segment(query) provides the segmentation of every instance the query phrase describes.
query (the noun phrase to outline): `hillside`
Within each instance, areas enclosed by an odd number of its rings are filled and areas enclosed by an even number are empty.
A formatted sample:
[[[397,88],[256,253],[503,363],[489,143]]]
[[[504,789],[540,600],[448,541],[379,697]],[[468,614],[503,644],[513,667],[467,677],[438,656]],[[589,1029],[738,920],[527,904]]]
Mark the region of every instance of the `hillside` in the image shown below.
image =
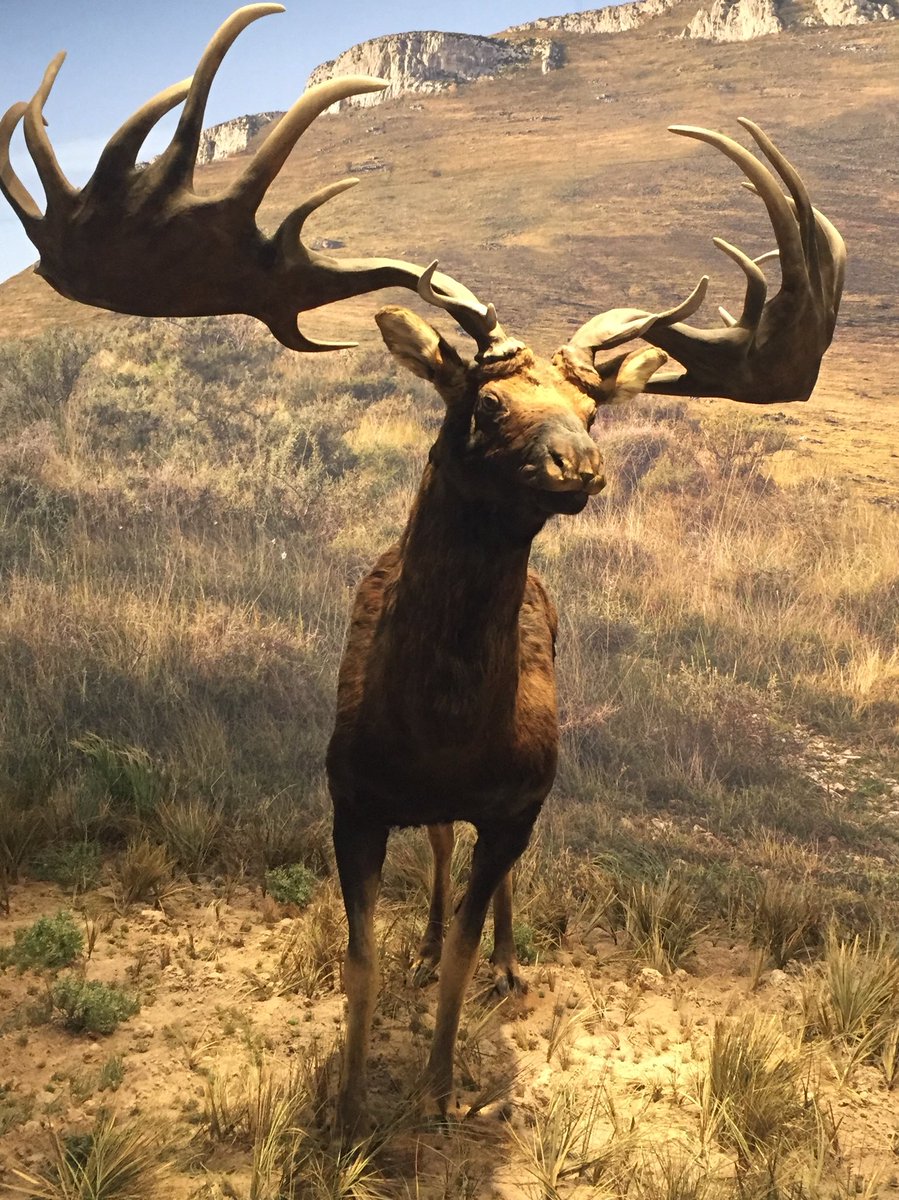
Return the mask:
[[[838,338],[827,359],[815,403],[799,415],[837,470],[867,441],[868,462],[848,465],[879,493],[897,488],[891,447],[896,409],[879,401],[897,391],[894,296],[899,264],[899,178],[885,147],[895,146],[899,121],[899,25],[885,22],[844,29],[810,29],[746,43],[719,44],[678,38],[695,5],[686,0],[653,19],[653,37],[636,29],[611,36],[558,33],[568,57],[565,69],[546,75],[533,68],[446,94],[388,101],[375,112],[348,111],[320,119],[305,135],[260,210],[262,223],[272,228],[299,197],[350,172],[365,173],[364,185],[310,219],[308,236],[342,241],[348,254],[386,254],[422,262],[438,256],[447,269],[496,304],[503,323],[549,350],[591,313],[622,304],[663,305],[688,291],[699,274],[710,271],[714,281],[705,310],[714,325],[716,305],[740,303],[739,273],[710,246],[715,233],[759,253],[771,243],[765,221],[739,184],[738,171],[714,152],[665,133],[670,122],[703,124],[737,134],[736,116],[749,115],[770,131],[800,166],[817,202],[842,229],[851,254]],[[68,304],[26,271],[0,287],[0,338],[28,334],[57,323],[87,325],[109,316]],[[353,301],[302,320],[310,334],[377,340],[370,313],[387,295]],[[223,189],[243,166],[238,158],[212,164],[197,172],[199,190]],[[873,424],[870,434],[840,437],[821,426],[819,413],[832,410],[841,421]]]
[[[430,856],[420,829],[392,836],[377,924],[385,977],[375,1025],[371,1095],[378,1135],[347,1154],[329,1137],[346,1011],[340,982],[346,927],[334,871],[323,766],[351,594],[376,553],[401,531],[442,407],[428,384],[401,370],[383,350],[371,314],[386,299],[424,307],[411,293],[367,297],[301,320],[309,334],[359,337],[360,349],[322,356],[290,354],[249,318],[153,321],[111,316],[65,302],[27,271],[0,287],[0,1195],[192,1200],[869,1200],[895,1193],[899,1089],[899,424],[896,340],[898,27],[887,22],[726,44],[679,38],[697,6],[660,3],[654,32],[560,33],[568,65],[545,75],[536,63],[506,77],[323,118],[308,131],[261,212],[267,228],[322,184],[356,171],[365,182],[309,220],[308,240],[344,253],[434,258],[497,306],[503,325],[549,351],[591,313],[620,304],[669,304],[709,268],[715,281],[706,312],[740,303],[740,276],[710,243],[718,233],[760,254],[772,235],[729,161],[664,131],[669,122],[705,123],[738,135],[737,115],[752,115],[782,143],[850,244],[850,272],[838,336],[808,405],[751,410],[713,401],[644,399],[599,411],[595,426],[610,485],[579,517],[550,522],[532,555],[558,605],[561,750],[557,782],[515,879],[515,938],[530,992],[496,1003],[485,955],[463,1017],[456,1064],[459,1103],[447,1128],[424,1123],[417,1107],[437,991],[410,978],[427,908]],[[203,192],[225,188],[247,162],[239,156],[197,170]],[[452,884],[463,879],[473,836],[461,827]]]

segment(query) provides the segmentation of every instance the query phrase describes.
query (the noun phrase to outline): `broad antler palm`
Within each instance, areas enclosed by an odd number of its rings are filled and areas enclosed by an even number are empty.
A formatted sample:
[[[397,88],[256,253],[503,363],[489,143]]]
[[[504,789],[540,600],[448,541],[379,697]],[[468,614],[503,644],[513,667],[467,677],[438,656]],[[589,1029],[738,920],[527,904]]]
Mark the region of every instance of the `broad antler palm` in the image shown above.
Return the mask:
[[[785,196],[771,170],[741,145],[723,134],[701,128],[673,125],[671,131],[709,143],[735,162],[750,180],[744,185],[764,200],[779,249],[755,259],[718,237],[713,243],[743,270],[747,282],[743,308],[739,319],[719,308],[725,328],[699,329],[670,317],[633,309],[617,309],[589,321],[572,341],[595,350],[609,349],[638,336],[672,355],[686,370],[656,375],[645,388],[648,392],[672,395],[722,397],[752,403],[772,403],[808,399],[815,385],[822,356],[832,341],[844,280],[847,253],[843,239],[831,222],[812,205],[806,188],[797,171],[765,133],[751,121],[741,118],[739,123],[746,128],[785,183],[791,197]],[[764,259],[780,256],[782,283],[775,297],[768,299],[766,279],[759,265]]]
[[[206,103],[213,79],[235,38],[255,19],[284,10],[280,4],[252,4],[238,10],[217,30],[192,77],[157,94],[132,115],[110,139],[89,182],[79,192],[63,175],[44,127],[43,109],[65,55],[53,59],[32,101],[13,105],[0,121],[0,188],[41,254],[37,272],[65,297],[111,310],[145,316],[185,316],[247,313],[263,321],[279,341],[293,350],[328,350],[356,343],[311,341],[297,329],[297,313],[388,286],[417,287],[423,268],[393,259],[336,259],[310,250],[299,240],[305,220],[320,206],[359,181],[350,177],[317,190],[284,219],[273,238],[265,236],[256,225],[256,211],[300,136],[321,112],[350,95],[381,90],[386,82],[361,76],[332,79],[309,89],[279,121],[233,186],[211,199],[193,193],[193,174]],[[23,117],[25,139],[48,200],[44,214],[11,168],[9,153],[11,136]],[[184,100],[184,108],[171,145],[144,170],[134,165],[137,154],[152,125]],[[471,297],[463,286],[440,275],[435,282],[443,291]]]

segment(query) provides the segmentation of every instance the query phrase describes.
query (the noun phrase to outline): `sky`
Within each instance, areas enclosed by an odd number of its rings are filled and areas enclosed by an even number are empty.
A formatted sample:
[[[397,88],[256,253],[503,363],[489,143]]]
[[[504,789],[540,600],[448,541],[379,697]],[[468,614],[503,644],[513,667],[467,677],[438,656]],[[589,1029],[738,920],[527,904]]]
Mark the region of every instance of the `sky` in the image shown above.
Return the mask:
[[[130,113],[158,90],[191,74],[211,34],[241,0],[0,0],[0,112],[33,94],[50,59],[62,48],[69,53],[45,109],[50,137],[64,172],[76,186],[86,182],[108,137]],[[206,113],[206,127],[245,113],[288,108],[302,90],[310,70],[354,44],[382,34],[421,29],[487,34],[537,17],[601,6],[601,0],[583,6],[560,0],[389,0],[383,3],[361,0],[287,0],[285,12],[264,17],[247,28],[234,44],[216,78]],[[0,281],[36,261],[38,255],[5,200],[0,195]],[[19,128],[12,143],[12,163],[18,175],[41,205],[43,197]],[[139,158],[149,158],[163,150],[177,122],[177,110],[154,129]]]

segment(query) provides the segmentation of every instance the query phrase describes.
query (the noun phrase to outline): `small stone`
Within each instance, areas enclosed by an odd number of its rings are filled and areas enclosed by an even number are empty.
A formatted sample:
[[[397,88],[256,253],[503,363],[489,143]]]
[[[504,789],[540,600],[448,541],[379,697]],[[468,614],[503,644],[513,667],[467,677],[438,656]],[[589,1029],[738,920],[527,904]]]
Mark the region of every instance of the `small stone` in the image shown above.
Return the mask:
[[[608,992],[609,996],[622,998],[630,994],[630,986],[624,980],[618,980],[613,982],[609,985]]]
[[[763,977],[762,982],[771,987],[780,989],[788,985],[790,981],[789,977],[785,971],[774,968]]]
[[[665,982],[663,975],[656,968],[644,967],[638,972],[637,979],[637,984],[643,991],[660,992],[664,990]]]

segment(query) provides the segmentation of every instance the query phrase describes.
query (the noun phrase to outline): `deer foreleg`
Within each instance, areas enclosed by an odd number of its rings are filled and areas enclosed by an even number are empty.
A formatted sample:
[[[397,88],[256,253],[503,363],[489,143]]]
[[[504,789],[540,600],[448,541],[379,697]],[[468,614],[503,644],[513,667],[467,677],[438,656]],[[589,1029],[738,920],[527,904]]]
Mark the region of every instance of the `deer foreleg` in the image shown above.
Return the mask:
[[[429,1087],[442,1117],[446,1116],[452,1093],[453,1057],[463,999],[477,963],[481,935],[488,907],[495,892],[527,845],[536,813],[514,825],[481,827],[474,851],[469,885],[448,932],[440,962],[439,996],[435,1030],[427,1070]]]
[[[380,982],[377,945],[374,928],[374,913],[387,841],[387,828],[360,826],[358,820],[343,819],[335,813],[334,830],[335,853],[349,929],[348,949],[344,965],[344,986],[348,1003],[347,1030],[337,1107],[337,1133],[342,1138],[351,1139],[363,1133],[367,1107],[367,1062],[372,1018]]]

